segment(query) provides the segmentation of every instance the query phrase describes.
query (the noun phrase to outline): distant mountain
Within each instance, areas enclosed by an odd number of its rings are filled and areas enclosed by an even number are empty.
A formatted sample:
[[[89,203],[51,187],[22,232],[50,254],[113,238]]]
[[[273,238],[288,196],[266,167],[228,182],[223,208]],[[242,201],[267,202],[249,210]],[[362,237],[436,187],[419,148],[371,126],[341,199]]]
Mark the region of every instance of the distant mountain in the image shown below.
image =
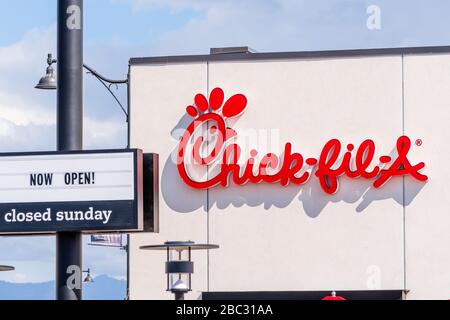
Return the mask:
[[[103,275],[95,278],[93,283],[88,283],[84,285],[83,296],[84,300],[124,300],[126,297],[126,281],[122,280],[118,280],[107,276],[108,275]]]
[[[3,300],[51,300],[55,298],[55,282],[35,283],[21,283],[19,284],[0,281],[0,299]]]
[[[0,300],[55,300],[55,283],[54,281],[42,283],[12,283],[0,281]],[[95,278],[93,283],[83,283],[83,300],[121,300],[125,299],[126,293],[126,281],[122,280],[117,280],[106,275],[102,275]]]

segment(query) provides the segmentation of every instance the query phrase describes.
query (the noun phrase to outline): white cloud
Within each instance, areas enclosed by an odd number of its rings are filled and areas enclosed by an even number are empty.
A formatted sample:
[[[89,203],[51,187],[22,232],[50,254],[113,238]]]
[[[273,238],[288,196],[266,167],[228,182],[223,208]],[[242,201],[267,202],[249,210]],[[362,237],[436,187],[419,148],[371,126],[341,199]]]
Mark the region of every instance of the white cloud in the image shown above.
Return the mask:
[[[3,91],[0,87],[0,115],[2,119],[8,120],[17,125],[25,125],[34,124],[49,125],[55,123],[55,110],[51,110],[45,106],[34,100],[29,97],[25,97],[21,95],[13,94]]]
[[[21,71],[30,71],[30,67],[34,70],[39,69],[43,71],[42,66],[44,66],[46,55],[50,49],[54,51],[56,42],[56,26],[54,25],[47,28],[35,28],[26,33],[20,41],[9,46],[4,47],[0,47],[0,70],[4,71],[9,70],[14,72]]]
[[[13,282],[16,283],[26,283],[28,279],[27,275],[26,274],[18,273],[14,273],[13,278]]]
[[[367,8],[374,1],[366,0],[325,0],[321,1],[305,0],[154,0],[115,0],[129,3],[134,11],[157,10],[164,8],[171,11],[174,15],[187,10],[193,10],[202,13],[192,15],[192,19],[174,31],[162,34],[151,42],[149,52],[154,55],[191,54],[206,53],[212,47],[241,46],[247,45],[260,52],[275,51],[295,51],[387,47],[447,44],[449,36],[439,31],[446,28],[448,21],[445,16],[450,3],[441,1],[433,7],[418,1],[399,1],[379,0],[375,3],[382,9],[383,19],[383,28],[375,32],[368,29],[366,23],[368,17]]]
[[[302,2],[305,0],[244,0],[246,1],[238,0],[131,0],[133,7],[136,10],[141,9],[153,9],[166,7],[175,10],[190,9],[206,11],[219,9],[222,8],[229,8],[233,7],[237,8],[249,5],[253,8],[271,6],[281,6],[291,4],[297,4]],[[131,1],[129,0],[123,0],[126,1]]]
[[[14,266],[15,270],[10,272],[6,272],[2,273],[1,278],[2,281],[6,281],[12,283],[40,283],[49,281],[54,280],[55,265],[55,261],[41,260],[32,260],[28,260],[8,261],[8,264]]]
[[[119,120],[107,120],[103,121],[89,118],[85,118],[84,123],[84,141],[86,141],[85,147],[88,149],[111,148],[125,148],[127,141],[127,129],[126,125],[124,121],[120,122]]]
[[[40,93],[33,88],[45,70],[45,59],[48,52],[54,50],[56,33],[55,26],[51,26],[47,28],[30,30],[20,41],[9,46],[0,47],[0,152],[17,151],[45,150],[54,149],[55,143],[54,133],[55,113],[55,96]]]
[[[45,71],[46,65],[46,56],[48,52],[55,52],[56,32],[55,25],[42,29],[34,29],[25,34],[22,40],[9,46],[0,47],[0,152],[19,151],[54,150],[56,145],[56,92],[35,90],[34,86]],[[85,78],[85,93],[90,102],[85,109],[84,134],[84,144],[86,148],[122,148],[126,146],[126,125],[119,111],[111,109],[112,99],[95,80]],[[97,54],[96,59],[101,60],[101,54]],[[102,49],[96,48],[96,53]]]
[[[180,11],[187,9],[199,11],[204,14],[197,15],[177,30],[161,35],[156,42],[151,43],[151,51],[159,55],[174,54],[191,54],[208,52],[210,47],[243,46],[247,45],[259,51],[280,51],[322,49],[327,48],[354,47],[363,42],[368,43],[372,41],[365,26],[366,12],[365,1],[355,0],[344,1],[334,0],[321,1],[301,0],[248,0],[244,1],[236,0],[213,0],[209,1],[195,0],[123,0],[131,3],[134,10],[153,10],[161,8],[167,8],[175,14]]]
[[[131,0],[134,10],[141,10],[147,8],[153,9],[154,8],[169,7],[175,10],[179,10],[187,8],[190,8],[198,10],[203,10],[209,8],[222,2],[222,3],[225,1],[209,0]],[[239,2],[237,1],[231,1],[234,2]],[[130,1],[126,0],[124,1]]]
[[[30,123],[26,125],[15,124],[7,119],[0,117],[0,152],[7,152],[32,151],[43,151],[54,150],[56,145],[56,140],[55,136],[56,132],[56,127],[52,124],[47,125],[45,124],[36,124]]]

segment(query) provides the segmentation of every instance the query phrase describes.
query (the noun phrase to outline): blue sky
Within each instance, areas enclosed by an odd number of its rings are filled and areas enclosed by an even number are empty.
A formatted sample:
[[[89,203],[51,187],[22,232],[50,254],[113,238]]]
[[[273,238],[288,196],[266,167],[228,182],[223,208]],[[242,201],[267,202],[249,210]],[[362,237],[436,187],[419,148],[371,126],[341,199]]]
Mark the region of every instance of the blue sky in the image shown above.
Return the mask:
[[[450,1],[436,0],[245,0],[85,0],[85,62],[111,78],[122,78],[126,76],[128,59],[133,56],[147,56],[181,54],[207,54],[210,47],[247,45],[259,51],[286,51],[440,45],[450,45]],[[45,59],[48,52],[56,53],[56,0],[19,0],[11,1],[1,0],[4,9],[0,11],[0,152],[42,150],[55,150],[55,94],[50,92],[38,92],[32,88],[45,70]],[[121,148],[126,146],[126,127],[123,115],[102,87],[88,75],[85,79],[85,148]],[[51,280],[54,276],[54,238],[0,238],[0,264],[13,264],[18,272],[0,275],[2,280],[21,282],[35,282]],[[114,277],[125,277],[126,258],[124,252],[114,249],[84,247],[84,267],[91,267],[95,274],[107,274]],[[369,5],[377,5],[381,11],[381,30],[368,30],[366,23],[368,16],[366,10]],[[122,88],[118,92],[122,100],[125,93]]]
[[[83,3],[85,7],[85,39],[86,43],[98,42],[109,42],[118,41],[128,44],[145,43],[159,34],[180,28],[191,19],[201,17],[202,12],[188,8],[179,12],[175,13],[163,6],[151,9],[143,8],[135,10],[131,1],[87,0]],[[45,28],[56,23],[56,0],[48,0],[30,1],[23,0],[8,2],[8,10],[2,10],[0,17],[4,26],[10,27],[0,29],[0,46],[12,44],[20,40],[27,31],[34,28]]]

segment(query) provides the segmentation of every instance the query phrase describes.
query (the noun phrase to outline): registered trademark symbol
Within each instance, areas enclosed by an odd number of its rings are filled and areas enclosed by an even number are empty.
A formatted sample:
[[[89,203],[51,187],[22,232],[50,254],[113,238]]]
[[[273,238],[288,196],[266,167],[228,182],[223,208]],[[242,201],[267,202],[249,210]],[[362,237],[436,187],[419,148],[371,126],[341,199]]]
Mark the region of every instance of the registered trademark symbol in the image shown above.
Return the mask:
[[[416,146],[421,146],[423,143],[424,142],[420,139],[417,139],[415,142]]]

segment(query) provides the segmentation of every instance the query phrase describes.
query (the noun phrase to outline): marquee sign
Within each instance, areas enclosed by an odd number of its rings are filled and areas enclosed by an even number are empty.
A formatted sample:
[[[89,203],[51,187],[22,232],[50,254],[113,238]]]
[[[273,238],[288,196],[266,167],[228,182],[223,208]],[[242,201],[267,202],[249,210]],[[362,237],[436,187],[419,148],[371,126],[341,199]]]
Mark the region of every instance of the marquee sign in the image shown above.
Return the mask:
[[[39,233],[51,233],[61,231],[132,231],[142,230],[143,226],[142,161],[143,155],[141,150],[111,150],[107,151],[54,152],[9,154],[0,155],[0,234]]]
[[[397,139],[396,146],[397,153],[395,159],[387,154],[375,159],[376,148],[374,140],[366,140],[357,147],[352,144],[343,145],[338,139],[333,139],[326,143],[319,157],[305,157],[301,154],[293,151],[291,143],[286,143],[283,156],[270,153],[260,157],[257,150],[251,150],[249,154],[242,154],[242,149],[235,141],[238,133],[227,125],[227,120],[240,116],[247,107],[248,100],[243,94],[234,95],[225,102],[225,97],[222,89],[216,88],[211,93],[209,100],[202,94],[198,94],[195,98],[195,104],[187,107],[186,112],[194,119],[186,130],[179,143],[177,164],[180,177],[189,186],[198,189],[208,189],[219,185],[223,187],[228,186],[231,179],[235,185],[242,185],[248,183],[277,183],[283,186],[290,184],[302,185],[314,176],[319,180],[320,185],[324,192],[331,195],[337,192],[339,184],[339,176],[346,176],[353,179],[358,178],[373,180],[374,188],[380,188],[394,176],[410,176],[419,181],[427,181],[428,177],[419,172],[426,166],[423,162],[412,164],[407,157],[411,147],[410,137],[402,136]],[[202,180],[196,179],[190,172],[191,166],[200,166],[207,167],[212,165],[219,166],[219,172]],[[378,160],[380,164],[373,166],[373,163]]]

